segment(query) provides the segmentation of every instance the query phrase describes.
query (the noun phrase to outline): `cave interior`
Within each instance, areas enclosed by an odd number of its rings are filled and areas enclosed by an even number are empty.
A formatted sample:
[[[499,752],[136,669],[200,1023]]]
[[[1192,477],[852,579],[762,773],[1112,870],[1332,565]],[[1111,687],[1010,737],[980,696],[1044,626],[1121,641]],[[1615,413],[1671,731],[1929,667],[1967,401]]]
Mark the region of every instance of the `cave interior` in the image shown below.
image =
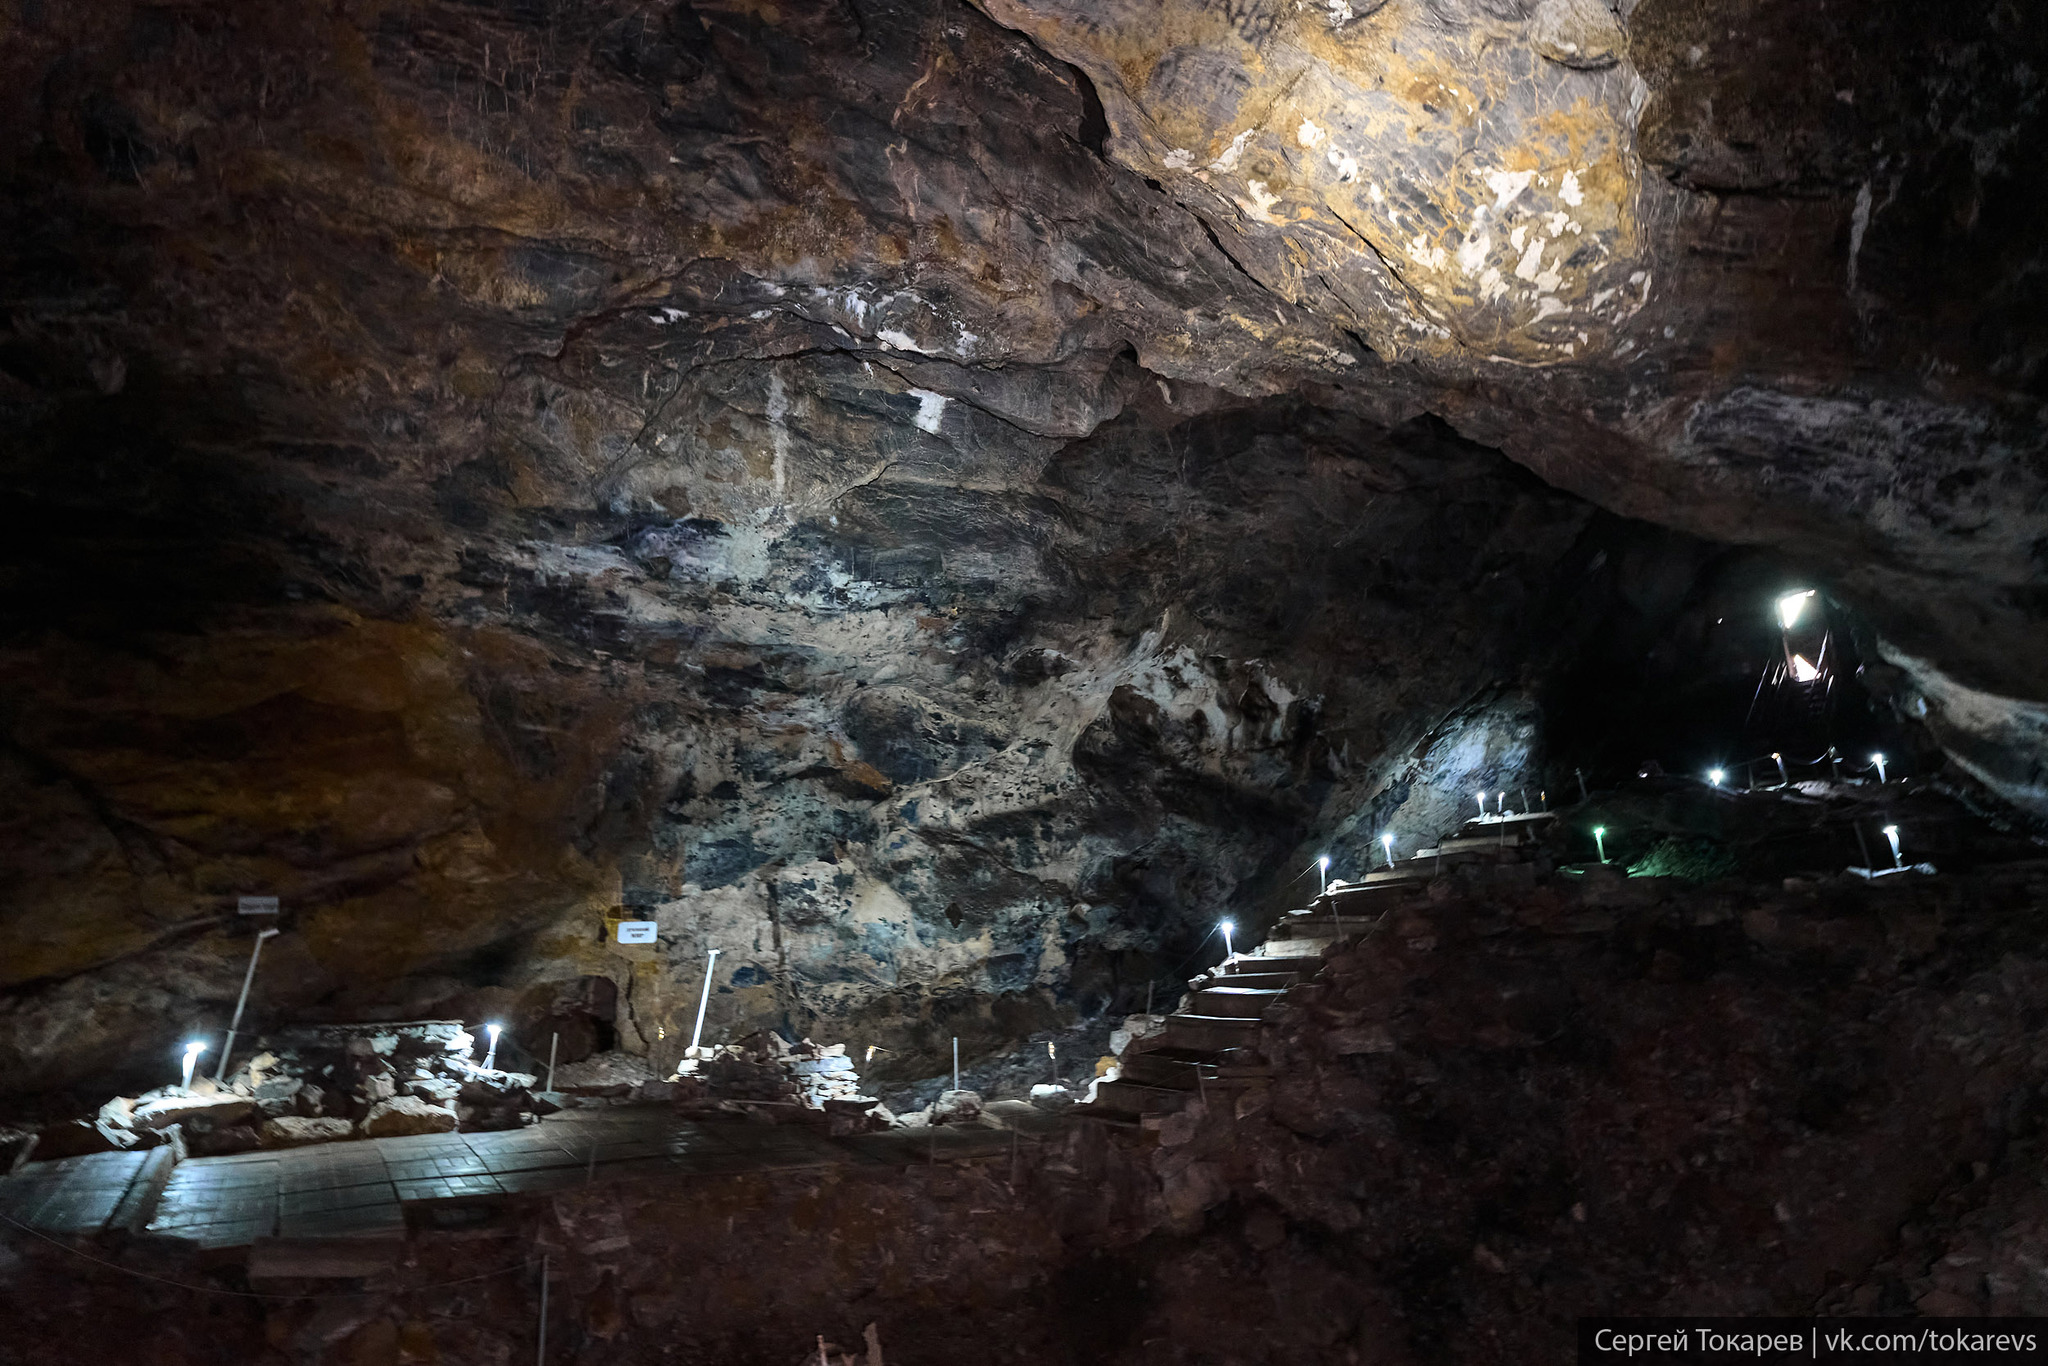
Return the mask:
[[[342,0],[326,6],[168,0],[0,0],[0,870],[0,1362],[147,1345],[154,1363],[814,1362],[1519,1363],[1572,1360],[1581,1321],[1605,1316],[2048,1317],[2048,332],[2048,11],[2013,2],[1773,6],[1753,0]]]

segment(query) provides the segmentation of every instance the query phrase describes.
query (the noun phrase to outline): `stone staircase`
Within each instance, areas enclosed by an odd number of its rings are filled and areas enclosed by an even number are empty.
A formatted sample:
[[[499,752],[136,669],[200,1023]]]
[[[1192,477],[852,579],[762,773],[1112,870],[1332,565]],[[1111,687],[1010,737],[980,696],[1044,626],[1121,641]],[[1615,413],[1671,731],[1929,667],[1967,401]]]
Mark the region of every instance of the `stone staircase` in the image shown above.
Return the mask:
[[[1257,948],[1236,954],[1189,982],[1189,993],[1156,1033],[1131,1041],[1120,1058],[1117,1074],[1098,1083],[1094,1100],[1076,1113],[1127,1125],[1174,1113],[1195,1096],[1231,1095],[1268,1085],[1273,1070],[1260,1052],[1260,1026],[1268,1010],[1295,988],[1316,978],[1330,953],[1371,933],[1388,911],[1426,892],[1429,882],[1439,877],[1510,873],[1524,869],[1533,878],[1540,860],[1536,834],[1553,817],[1546,813],[1472,819],[1453,837],[1354,883],[1335,883],[1307,906],[1287,912]]]

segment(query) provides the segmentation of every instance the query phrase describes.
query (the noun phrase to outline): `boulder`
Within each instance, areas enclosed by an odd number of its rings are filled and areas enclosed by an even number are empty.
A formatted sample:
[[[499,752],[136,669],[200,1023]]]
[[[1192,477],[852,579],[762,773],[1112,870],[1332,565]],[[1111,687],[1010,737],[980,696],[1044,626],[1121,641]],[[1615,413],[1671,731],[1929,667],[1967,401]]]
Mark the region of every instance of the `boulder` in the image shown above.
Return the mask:
[[[355,1124],[345,1119],[285,1116],[266,1120],[260,1132],[261,1146],[268,1148],[286,1148],[348,1139],[355,1136]]]
[[[387,1100],[374,1106],[362,1122],[361,1129],[366,1137],[379,1138],[454,1131],[457,1126],[457,1116],[452,1108],[434,1105],[414,1096],[403,1096]]]
[[[157,1099],[149,1099],[135,1108],[134,1121],[136,1129],[162,1129],[171,1125],[190,1122],[203,1123],[206,1128],[215,1129],[240,1123],[255,1113],[256,1106],[252,1100],[224,1092],[209,1095],[167,1095]]]
[[[931,1108],[930,1122],[934,1124],[952,1124],[973,1123],[980,1119],[983,1107],[982,1099],[978,1093],[967,1090],[949,1090],[942,1092],[938,1100]]]

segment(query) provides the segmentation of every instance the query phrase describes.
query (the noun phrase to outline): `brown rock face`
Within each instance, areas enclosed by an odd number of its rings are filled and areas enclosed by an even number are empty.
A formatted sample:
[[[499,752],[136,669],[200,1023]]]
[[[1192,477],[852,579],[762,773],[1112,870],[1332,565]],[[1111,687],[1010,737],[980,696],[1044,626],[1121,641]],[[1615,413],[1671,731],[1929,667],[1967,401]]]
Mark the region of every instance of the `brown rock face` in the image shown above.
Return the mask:
[[[688,1041],[706,951],[720,949],[708,1018],[713,1039],[765,1026],[886,1048],[878,1074],[933,1075],[951,1035],[973,1056],[1170,984],[1221,915],[1279,896],[1332,836],[1436,832],[1469,788],[1541,775],[1544,687],[1601,623],[1571,610],[1626,517],[1775,555],[1861,622],[1874,682],[1965,771],[2010,802],[2048,812],[2048,633],[2041,630],[2048,471],[2041,432],[2040,104],[2018,72],[2048,69],[2041,18],[2006,5],[1963,15],[1886,2],[1846,16],[1738,0],[1193,4],[1191,0],[328,6],[135,6],[80,0],[0,17],[1,470],[0,649],[0,1086],[42,1091],[115,1067],[166,1080],[181,1031],[222,1029],[250,949],[237,894],[283,898],[252,1006],[259,1025],[301,1016],[502,1018],[529,1071],[558,1034],[576,1057],[616,1045],[670,1064]],[[620,918],[656,921],[654,946],[617,945]]]

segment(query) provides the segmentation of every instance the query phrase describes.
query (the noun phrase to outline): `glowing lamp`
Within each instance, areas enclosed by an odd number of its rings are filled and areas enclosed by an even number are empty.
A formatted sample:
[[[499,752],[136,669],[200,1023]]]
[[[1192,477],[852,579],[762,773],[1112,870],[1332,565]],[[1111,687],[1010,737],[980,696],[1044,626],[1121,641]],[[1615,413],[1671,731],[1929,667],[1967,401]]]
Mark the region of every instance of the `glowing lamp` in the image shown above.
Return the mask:
[[[1219,928],[1224,938],[1226,950],[1226,964],[1233,955],[1233,951],[1231,938],[1234,928],[1233,922],[1229,920],[1220,921]]]
[[[1814,590],[1800,590],[1780,596],[1776,602],[1776,612],[1783,630],[1791,630],[1801,618],[1808,600],[1815,596]]]
[[[1899,830],[1898,825],[1888,825],[1882,829],[1891,847],[1895,868],[1903,868]]]
[[[1774,752],[1771,756],[1777,767],[1780,775],[1781,785],[1789,785],[1789,778],[1783,758],[1781,753]]]
[[[195,1068],[199,1055],[207,1049],[208,1045],[202,1040],[187,1041],[184,1047],[182,1062],[182,1087],[188,1090],[191,1086]]]
[[[493,1070],[495,1066],[495,1054],[502,1028],[501,1024],[491,1023],[486,1025],[489,1042],[485,1059],[483,1065],[484,1070]]]
[[[1498,794],[1497,799],[1496,811],[1503,816],[1508,813],[1505,806],[1505,799],[1506,793],[1503,791]]]
[[[1604,864],[1607,860],[1604,850],[1604,842],[1605,826],[1595,826],[1592,832],[1595,838],[1599,856],[1599,861]]]
[[[1882,752],[1872,753],[1871,760],[1878,770],[1879,780],[1881,785],[1887,781],[1886,774],[1886,757]]]
[[[1717,767],[1709,771],[1708,777],[1712,786],[1719,788],[1725,780],[1726,776],[1725,770]]]
[[[1804,683],[1813,681],[1820,676],[1820,670],[1813,664],[1805,659],[1803,655],[1794,654],[1791,659],[1791,670],[1796,681]]]
[[[1319,856],[1317,863],[1319,878],[1319,895],[1328,892],[1328,881],[1327,874],[1330,863],[1329,855]]]
[[[1381,835],[1381,840],[1390,870],[1394,865],[1391,850],[1394,837],[1390,831]]]
[[[1482,791],[1476,794],[1480,813],[1483,817],[1485,813],[1485,805],[1486,793]]]

